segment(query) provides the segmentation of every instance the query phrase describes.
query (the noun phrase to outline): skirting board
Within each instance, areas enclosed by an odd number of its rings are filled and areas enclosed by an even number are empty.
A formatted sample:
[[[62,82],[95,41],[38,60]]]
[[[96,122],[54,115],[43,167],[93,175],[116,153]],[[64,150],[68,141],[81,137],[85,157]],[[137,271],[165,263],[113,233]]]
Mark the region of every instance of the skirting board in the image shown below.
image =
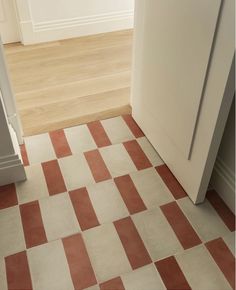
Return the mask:
[[[235,173],[218,157],[215,164],[210,183],[212,188],[214,188],[225,202],[231,210],[231,211],[235,213]]]
[[[103,14],[69,19],[65,19],[54,21],[35,23],[32,21],[20,21],[22,42],[24,45],[37,43],[44,42],[54,41],[64,39],[96,34],[133,28],[133,11],[119,11],[121,12],[109,13]]]

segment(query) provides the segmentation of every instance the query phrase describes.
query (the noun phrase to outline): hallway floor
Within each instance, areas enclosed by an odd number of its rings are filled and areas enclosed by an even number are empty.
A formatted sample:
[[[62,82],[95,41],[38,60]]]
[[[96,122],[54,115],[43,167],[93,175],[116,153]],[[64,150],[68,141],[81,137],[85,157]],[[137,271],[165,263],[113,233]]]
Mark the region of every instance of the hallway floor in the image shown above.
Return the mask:
[[[95,120],[108,118],[131,112],[130,104],[130,83],[132,52],[132,30],[119,31],[70,39],[40,44],[24,46],[20,43],[5,45],[6,57],[14,92],[16,97],[19,112],[23,126],[24,136],[28,136],[90,122]]]
[[[126,115],[106,120],[93,122],[88,124],[25,138],[25,145],[21,148],[28,178],[27,182],[0,187],[0,289],[37,290],[100,290],[149,290],[172,289],[223,290],[234,288],[234,237],[235,225],[234,216],[220,198],[218,194],[213,191],[208,192],[206,201],[198,206],[194,206],[184,191],[140,130],[130,115]]]

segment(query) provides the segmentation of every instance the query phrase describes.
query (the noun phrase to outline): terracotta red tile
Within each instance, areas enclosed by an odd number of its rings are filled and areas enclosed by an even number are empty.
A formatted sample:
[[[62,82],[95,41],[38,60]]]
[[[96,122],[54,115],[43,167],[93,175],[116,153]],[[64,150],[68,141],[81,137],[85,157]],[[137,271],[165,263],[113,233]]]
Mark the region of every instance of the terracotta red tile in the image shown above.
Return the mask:
[[[128,209],[130,214],[133,214],[147,209],[137,190],[132,180],[129,175],[125,175],[125,176],[118,177],[114,179],[114,181],[116,185],[119,190],[122,197]]]
[[[138,232],[133,222],[130,217],[128,217],[114,222],[114,224],[121,241],[125,250],[127,256],[133,269],[135,269],[151,263],[151,259]]]
[[[186,249],[187,249],[197,245],[201,243],[201,241],[197,234],[194,230],[189,222],[175,201],[161,206],[161,209],[180,242],[185,250]]]
[[[100,290],[125,290],[123,283],[120,277],[116,277],[118,278],[115,278],[100,284]]]
[[[86,189],[87,188],[82,188],[69,192],[69,193],[75,212],[79,223],[82,230],[85,230],[99,225],[99,223],[95,212],[91,202],[90,198]]]
[[[7,281],[8,289],[11,290],[17,290],[15,289],[24,290],[29,290],[33,289],[30,274],[27,257],[26,253],[25,251],[6,257],[5,259],[6,269]]]
[[[124,115],[122,116],[124,120],[133,134],[136,138],[143,137],[144,135],[144,134],[140,128],[134,120],[131,115]]]
[[[100,182],[109,179],[111,179],[111,176],[105,163],[99,151],[97,150],[91,150],[93,151],[85,152],[84,154],[89,166],[94,178],[96,182]]]
[[[166,258],[155,263],[157,269],[167,289],[175,290],[184,290],[191,289],[184,275],[175,258],[176,257],[171,256],[171,257]]]
[[[42,244],[47,242],[47,240],[43,223],[40,209],[38,201],[34,201],[32,202],[20,205],[20,211],[22,222],[24,233],[26,245],[27,248],[30,248],[34,246]]]
[[[63,243],[71,275],[74,286],[76,290],[80,290],[91,286],[97,283],[95,276],[89,257],[81,234],[77,234],[63,239]]]
[[[217,239],[213,240],[206,243],[206,246],[208,250],[212,256],[218,266],[223,273],[225,277],[228,281],[232,288],[235,289],[235,259],[233,255],[221,237]]]
[[[50,195],[58,194],[59,193],[66,192],[66,188],[64,180],[57,160],[54,160],[50,161],[42,163],[42,166],[48,189]]]
[[[94,140],[98,147],[102,147],[111,145],[111,141],[110,141],[108,136],[105,131],[100,121],[95,121],[93,122],[87,124],[87,125],[89,129],[92,136],[93,136]]]
[[[0,186],[0,209],[2,209],[10,207],[18,204],[17,196],[16,191],[15,184],[10,184],[8,185]]]
[[[24,166],[28,166],[29,165],[29,161],[27,153],[25,144],[21,144],[23,145],[20,145],[21,154]]]
[[[62,130],[53,131],[49,133],[51,140],[52,143],[54,148],[55,153],[58,159],[59,158],[60,158],[71,155],[72,153],[65,135],[64,130],[60,129]]]
[[[188,195],[186,193],[184,190],[173,174],[171,172],[167,166],[166,165],[163,165],[156,167],[156,169],[158,173],[165,183],[176,200],[184,197]]]
[[[235,216],[229,208],[218,194],[216,191],[212,190],[210,191],[208,191],[206,196],[208,200],[217,212],[225,224],[229,229],[231,231],[235,231]]]
[[[141,170],[147,168],[152,167],[152,165],[151,163],[136,140],[131,140],[133,141],[124,142],[123,144],[135,165],[138,170]]]

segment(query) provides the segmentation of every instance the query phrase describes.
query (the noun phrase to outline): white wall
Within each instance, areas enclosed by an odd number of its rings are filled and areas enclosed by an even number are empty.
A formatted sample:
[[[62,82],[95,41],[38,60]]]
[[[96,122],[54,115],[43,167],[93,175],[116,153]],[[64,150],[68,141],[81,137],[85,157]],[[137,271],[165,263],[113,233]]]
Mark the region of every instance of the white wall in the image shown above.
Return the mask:
[[[61,0],[16,0],[17,4],[22,34],[22,42],[26,44],[42,42],[68,38],[119,30],[133,28],[134,0]]]
[[[216,190],[233,212],[235,212],[235,99],[231,108],[231,110],[227,122],[226,126],[220,147],[211,180],[211,186]]]

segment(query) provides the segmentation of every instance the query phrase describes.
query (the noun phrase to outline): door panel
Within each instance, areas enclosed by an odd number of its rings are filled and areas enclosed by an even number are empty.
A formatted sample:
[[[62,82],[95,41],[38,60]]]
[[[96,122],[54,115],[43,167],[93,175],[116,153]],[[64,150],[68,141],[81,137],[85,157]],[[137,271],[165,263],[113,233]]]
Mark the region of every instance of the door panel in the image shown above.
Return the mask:
[[[146,45],[143,52],[146,56],[143,65],[143,71],[148,70],[148,74],[143,74],[143,82],[145,87],[152,87],[148,97],[150,101],[142,103],[151,114],[155,111],[156,119],[158,123],[183,155],[188,159],[189,156],[202,94],[203,87],[214,35],[221,2],[221,0],[207,1],[203,0],[197,1],[182,0],[181,2],[169,0],[159,0],[157,1],[145,1],[145,11],[150,13],[144,13],[144,19],[146,31],[152,31],[152,33],[144,33],[144,43],[151,43],[154,45]],[[175,116],[174,123],[169,116]]]
[[[14,0],[0,0],[0,33],[3,43],[9,43],[16,42],[20,41],[19,28],[18,29],[17,18],[16,13]]]
[[[135,23],[134,64],[132,91],[132,100],[133,116],[158,152],[195,203],[201,202],[204,198],[220,140],[229,107],[234,93],[224,95],[226,85],[234,53],[234,5],[233,0],[226,1],[214,0],[202,0],[198,1],[192,0],[175,1],[167,0],[152,0],[146,1],[136,0]]]

